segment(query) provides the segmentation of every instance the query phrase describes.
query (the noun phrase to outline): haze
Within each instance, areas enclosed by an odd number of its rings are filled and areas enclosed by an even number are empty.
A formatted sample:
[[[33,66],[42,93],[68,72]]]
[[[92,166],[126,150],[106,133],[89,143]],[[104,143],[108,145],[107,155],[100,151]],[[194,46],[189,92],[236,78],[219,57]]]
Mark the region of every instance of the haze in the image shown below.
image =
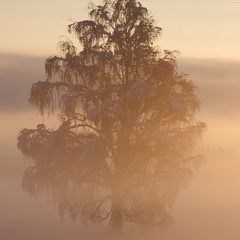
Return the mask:
[[[175,0],[167,1],[141,1],[153,14],[159,26],[163,27],[163,33],[159,42],[160,48],[182,51],[178,61],[180,70],[187,73],[195,80],[198,87],[198,94],[202,102],[199,118],[208,124],[208,128],[198,150],[206,154],[207,161],[197,169],[189,185],[179,196],[173,210],[175,221],[171,227],[163,232],[159,239],[172,240],[238,240],[240,236],[239,224],[240,220],[240,192],[239,183],[240,161],[239,157],[240,127],[240,59],[239,55],[240,49],[240,5],[238,1],[192,1],[184,0],[180,2]],[[34,110],[30,108],[27,102],[31,85],[35,82],[45,79],[44,70],[44,61],[48,56],[57,54],[56,45],[61,35],[67,35],[66,28],[70,18],[77,21],[87,18],[86,9],[87,1],[75,1],[60,0],[44,1],[14,0],[6,1],[0,0],[1,17],[0,76],[0,187],[0,239],[7,240],[42,240],[81,239],[78,225],[71,222],[67,219],[62,223],[52,205],[48,204],[44,197],[36,202],[28,197],[22,190],[20,186],[23,171],[30,163],[24,161],[16,147],[16,138],[19,131],[24,127],[30,128],[43,121],[54,128],[57,119],[41,118]]]

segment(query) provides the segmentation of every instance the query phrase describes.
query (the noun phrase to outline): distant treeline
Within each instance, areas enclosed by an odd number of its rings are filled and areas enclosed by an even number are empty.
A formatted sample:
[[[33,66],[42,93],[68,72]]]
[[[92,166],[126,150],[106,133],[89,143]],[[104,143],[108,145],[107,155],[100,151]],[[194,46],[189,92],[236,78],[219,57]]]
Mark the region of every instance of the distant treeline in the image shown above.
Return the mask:
[[[197,153],[202,154],[206,156],[206,158],[211,157],[219,157],[223,158],[227,157],[231,159],[233,159],[237,158],[237,153],[236,155],[235,151],[230,148],[221,147],[217,147],[206,144],[207,145],[199,145],[196,150]]]

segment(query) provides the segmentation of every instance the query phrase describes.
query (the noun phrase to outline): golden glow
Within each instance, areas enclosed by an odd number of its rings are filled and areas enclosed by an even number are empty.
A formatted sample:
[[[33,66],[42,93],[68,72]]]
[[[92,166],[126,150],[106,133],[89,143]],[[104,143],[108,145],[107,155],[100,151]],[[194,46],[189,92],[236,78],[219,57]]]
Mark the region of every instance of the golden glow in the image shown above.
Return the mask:
[[[171,1],[143,0],[142,4],[146,6],[152,13],[158,24],[163,30],[162,36],[160,40],[160,45],[163,49],[178,50],[186,57],[204,57],[231,58],[239,59],[240,46],[239,44],[240,40],[239,23],[240,22],[239,5],[236,1],[232,0],[227,2],[223,0],[210,2],[206,0],[196,2],[190,2],[186,0],[180,2],[175,0]],[[67,35],[66,30],[67,25],[70,24],[69,18],[74,21],[78,21],[87,17],[86,5],[90,2],[86,0],[75,0],[70,2],[66,0],[57,1],[55,0],[50,1],[26,0],[22,1],[12,0],[10,1],[1,1],[1,41],[0,52],[10,52],[31,55],[41,55],[48,56],[54,54],[56,49],[56,43],[61,35]],[[96,0],[95,3],[100,3],[100,0]]]
[[[182,192],[173,211],[175,222],[173,226],[162,235],[165,240],[213,240],[238,239],[239,235],[240,209],[239,204],[240,200],[239,179],[240,166],[239,159],[240,151],[239,147],[240,137],[239,91],[240,41],[240,6],[236,0],[231,0],[227,2],[223,0],[210,2],[206,0],[196,2],[173,0],[174,1],[142,0],[142,4],[152,12],[159,26],[164,29],[159,44],[162,49],[178,50],[182,52],[179,68],[184,72],[189,73],[192,78],[197,80],[202,106],[199,116],[208,126],[208,130],[203,139],[203,146],[210,146],[210,150],[206,152],[207,161],[195,173],[189,187]],[[16,98],[18,92],[29,90],[33,82],[44,79],[44,61],[34,62],[35,57],[31,57],[24,60],[16,54],[47,57],[56,53],[56,44],[62,35],[68,35],[66,29],[70,18],[76,21],[87,18],[86,10],[87,0],[75,0],[71,1],[63,0],[42,1],[34,0],[10,0],[1,2],[1,36],[0,57],[3,52],[11,57],[0,58],[0,84],[9,87],[0,89],[0,150],[0,239],[39,239],[52,240],[79,239],[79,225],[71,224],[67,218],[64,224],[59,222],[57,213],[53,211],[52,207],[39,201],[37,204],[24,195],[20,187],[22,172],[26,167],[16,147],[16,137],[21,128],[35,128],[38,123],[42,122],[42,118],[23,104],[29,98]],[[49,127],[58,126],[55,119],[46,118]],[[8,101],[7,95],[12,96],[14,107]],[[9,78],[10,72],[17,72],[11,76],[11,82]],[[29,75],[32,68],[33,75]],[[11,95],[9,89],[12,89]]]

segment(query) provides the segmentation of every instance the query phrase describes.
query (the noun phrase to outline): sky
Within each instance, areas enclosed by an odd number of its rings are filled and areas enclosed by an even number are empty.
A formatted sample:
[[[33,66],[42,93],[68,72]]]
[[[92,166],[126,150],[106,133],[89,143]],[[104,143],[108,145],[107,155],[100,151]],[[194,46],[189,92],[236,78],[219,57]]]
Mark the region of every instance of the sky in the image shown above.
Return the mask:
[[[236,155],[234,159],[226,154],[221,158],[216,156],[205,163],[194,176],[189,188],[181,194],[174,209],[174,213],[176,218],[171,235],[166,236],[164,240],[191,240],[212,240],[239,239],[240,233],[238,226],[240,219],[240,193],[238,184],[240,167],[239,159],[240,123],[240,6],[240,0],[217,0],[142,0],[141,2],[153,15],[158,25],[163,29],[161,37],[157,43],[162,49],[177,50],[181,52],[178,61],[179,70],[188,73],[198,87],[197,93],[202,103],[198,118],[207,123],[208,129],[203,137],[202,144],[210,146],[217,149],[222,148],[233,151]],[[47,121],[51,128],[56,122],[52,119],[44,119],[27,103],[32,83],[45,79],[44,68],[44,62],[47,57],[58,54],[57,43],[64,36],[70,37],[67,31],[67,25],[74,21],[79,21],[87,19],[87,0],[0,0],[0,148],[0,239],[13,239],[17,236],[21,236],[23,240],[38,239],[54,240],[54,236],[64,240],[70,231],[73,237],[69,240],[79,239],[75,235],[77,227],[68,223],[63,224],[58,221],[58,216],[51,206],[41,202],[36,203],[23,194],[20,185],[22,171],[29,163],[24,162],[16,146],[18,132],[23,128],[34,128],[39,122]],[[26,227],[32,223],[31,231]],[[102,1],[96,0],[95,4]],[[11,170],[16,166],[17,170]]]
[[[202,58],[202,57],[239,59],[240,45],[240,34],[239,30],[240,26],[240,2],[237,0],[201,0],[203,1],[195,0],[144,0],[140,2],[146,6],[153,15],[158,25],[163,29],[162,36],[159,43],[163,49],[178,50],[182,52],[183,56],[187,57]],[[1,41],[0,52],[17,53],[27,55],[48,56],[56,53],[56,43],[60,40],[60,36],[68,36],[66,29],[68,24],[71,23],[70,18],[74,21],[79,21],[87,18],[87,4],[90,2],[86,0],[73,0],[69,1],[65,0],[0,0],[0,13]],[[102,1],[96,0],[96,5]]]

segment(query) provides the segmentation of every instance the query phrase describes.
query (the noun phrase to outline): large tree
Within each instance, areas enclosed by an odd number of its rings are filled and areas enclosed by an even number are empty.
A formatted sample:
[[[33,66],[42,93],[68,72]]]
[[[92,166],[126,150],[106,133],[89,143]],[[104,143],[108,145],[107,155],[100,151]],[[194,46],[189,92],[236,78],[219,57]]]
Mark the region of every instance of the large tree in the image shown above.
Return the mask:
[[[49,129],[43,124],[39,124],[36,129],[23,129],[18,135],[18,146],[24,156],[33,160],[34,164],[25,171],[22,183],[23,188],[34,196],[42,192],[47,192],[58,206],[61,217],[68,213],[73,220],[80,219],[85,224],[99,225],[121,230],[133,225],[150,226],[167,224],[170,220],[169,209],[178,191],[191,174],[192,167],[202,158],[192,155],[192,150],[205,127],[204,123],[198,122],[194,116],[199,107],[199,102],[195,93],[196,87],[188,75],[178,73],[175,53],[170,51],[161,51],[152,43],[160,34],[161,28],[155,26],[153,18],[145,7],[135,0],[105,0],[101,6],[90,4],[89,20],[74,22],[68,26],[69,33],[75,36],[81,45],[80,52],[69,39],[60,42],[61,55],[47,58],[45,65],[47,80],[38,82],[32,85],[29,102],[39,110],[41,114],[59,114],[62,123],[58,129]]]

